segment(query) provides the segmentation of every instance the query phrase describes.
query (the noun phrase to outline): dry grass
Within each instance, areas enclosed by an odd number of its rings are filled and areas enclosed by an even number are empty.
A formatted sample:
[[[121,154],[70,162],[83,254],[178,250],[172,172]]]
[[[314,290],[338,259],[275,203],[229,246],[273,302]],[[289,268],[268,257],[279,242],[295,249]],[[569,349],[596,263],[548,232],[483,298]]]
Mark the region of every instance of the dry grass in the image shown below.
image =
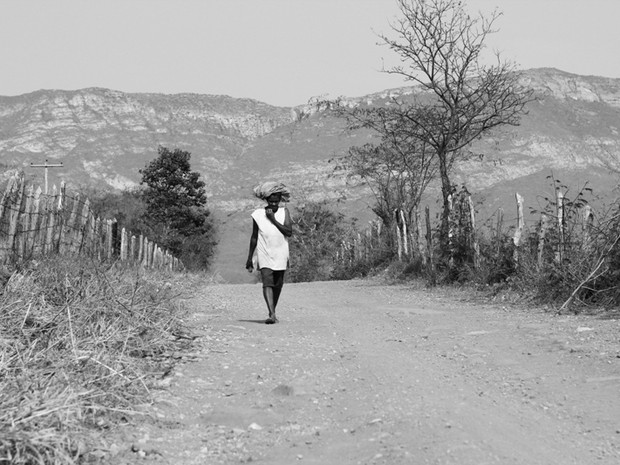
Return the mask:
[[[158,273],[145,273],[113,267],[106,269],[99,265],[74,259],[55,259],[36,264],[11,276],[0,298],[0,463],[31,464],[65,464],[85,461],[96,440],[97,432],[109,427],[122,418],[139,412],[135,406],[148,402],[154,380],[173,365],[173,354],[192,343],[182,322],[183,309],[178,296],[188,290],[188,278]]]

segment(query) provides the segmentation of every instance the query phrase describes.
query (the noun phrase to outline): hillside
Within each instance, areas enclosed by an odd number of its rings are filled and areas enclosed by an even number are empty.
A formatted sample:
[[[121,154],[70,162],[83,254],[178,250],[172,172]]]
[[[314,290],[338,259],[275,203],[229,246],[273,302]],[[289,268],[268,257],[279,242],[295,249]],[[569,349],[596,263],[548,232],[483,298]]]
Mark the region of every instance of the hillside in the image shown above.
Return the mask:
[[[63,161],[64,167],[50,170],[51,183],[63,179],[75,186],[121,189],[137,185],[140,178],[138,170],[156,155],[158,145],[187,150],[192,153],[192,165],[205,179],[211,207],[221,222],[221,240],[220,271],[228,278],[232,262],[242,267],[248,233],[247,216],[257,202],[250,196],[251,188],[257,181],[268,177],[280,179],[293,187],[296,201],[307,199],[347,199],[338,204],[347,214],[369,219],[368,192],[348,184],[342,174],[334,174],[330,158],[345,153],[350,145],[363,143],[362,136],[343,135],[342,122],[321,113],[309,112],[309,107],[281,108],[250,100],[223,96],[188,94],[128,94],[107,89],[92,88],[73,91],[43,90],[15,97],[0,97],[0,160],[6,168],[24,168],[28,175],[42,182],[41,169],[30,168],[30,163]],[[552,174],[576,191],[588,181],[598,194],[609,195],[618,182],[620,167],[620,79],[575,75],[552,69],[535,69],[524,72],[525,84],[534,89],[538,99],[530,104],[520,126],[499,131],[474,144],[471,149],[475,156],[458,167],[455,180],[466,185],[478,201],[485,201],[480,213],[484,221],[499,205],[510,209],[515,190],[524,195],[527,205],[536,206],[537,196],[550,187],[546,177]],[[415,92],[415,88],[401,88],[349,99],[349,103],[384,104],[392,94],[406,95]],[[430,191],[428,202],[434,205],[436,192]]]
[[[230,163],[244,151],[249,142],[271,132],[277,127],[292,121],[294,114],[291,109],[273,107],[257,101],[220,96],[188,94],[169,95],[155,94],[127,94],[106,89],[93,88],[74,91],[40,91],[16,97],[0,97],[0,157],[5,164],[27,167],[31,161],[41,161],[46,158],[63,162],[65,168],[54,174],[73,184],[97,185],[101,187],[124,188],[135,186],[140,178],[138,170],[157,154],[157,145],[182,148],[193,153],[193,167],[204,174],[212,192],[220,183],[222,174],[231,170]]]

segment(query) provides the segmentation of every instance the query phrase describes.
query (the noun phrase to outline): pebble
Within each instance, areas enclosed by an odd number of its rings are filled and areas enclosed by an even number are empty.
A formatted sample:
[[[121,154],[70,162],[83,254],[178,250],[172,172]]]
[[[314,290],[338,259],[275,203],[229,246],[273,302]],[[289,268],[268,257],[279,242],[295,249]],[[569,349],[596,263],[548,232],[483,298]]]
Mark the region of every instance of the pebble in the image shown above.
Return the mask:
[[[587,327],[579,327],[575,330],[578,332],[594,331],[593,330],[593,328]]]

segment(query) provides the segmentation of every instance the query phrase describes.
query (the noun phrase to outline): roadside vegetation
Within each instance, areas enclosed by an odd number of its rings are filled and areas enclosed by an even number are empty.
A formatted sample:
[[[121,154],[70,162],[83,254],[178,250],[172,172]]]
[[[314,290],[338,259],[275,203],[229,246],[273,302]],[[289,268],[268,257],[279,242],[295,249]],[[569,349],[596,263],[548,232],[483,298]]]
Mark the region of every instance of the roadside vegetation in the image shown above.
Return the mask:
[[[189,297],[194,283],[203,282],[216,245],[215,231],[206,202],[204,184],[190,167],[188,152],[159,147],[158,156],[142,170],[144,187],[134,191],[116,192],[84,192],[101,218],[116,218],[121,226],[158,242],[183,261],[185,272],[173,272],[166,268],[146,268],[117,261],[121,243],[114,245],[114,257],[102,261],[92,257],[54,253],[9,263],[0,271],[0,464],[66,464],[94,462],[108,454],[104,435],[118,425],[146,415],[154,391],[166,385],[164,378],[180,358],[179,354],[191,347],[193,338],[183,320],[185,315],[183,299]]]
[[[414,96],[394,96],[385,107],[361,104],[354,106],[338,101],[317,101],[316,106],[344,120],[349,132],[364,131],[374,136],[363,145],[352,147],[346,155],[333,159],[337,170],[344,170],[352,179],[363,182],[374,195],[373,209],[380,224],[378,228],[357,230],[324,205],[305,206],[294,214],[299,217],[293,241],[299,257],[292,263],[292,276],[301,279],[343,279],[381,273],[396,279],[423,279],[431,286],[443,284],[472,285],[492,293],[506,293],[554,306],[560,311],[579,311],[588,306],[614,307],[620,305],[620,204],[618,200],[594,213],[588,206],[594,195],[586,187],[570,199],[571,186],[562,185],[561,180],[551,179],[553,194],[539,212],[529,212],[540,220],[530,230],[522,224],[504,226],[501,212],[495,213],[495,224],[477,225],[474,220],[475,212],[467,186],[457,186],[453,180],[454,168],[473,155],[469,149],[471,142],[501,127],[517,125],[535,95],[521,84],[519,71],[514,64],[503,60],[498,54],[490,59],[486,54],[485,40],[495,31],[500,12],[496,11],[489,17],[468,13],[465,2],[457,0],[397,0],[402,15],[392,23],[391,33],[378,36],[380,41],[398,56],[400,64],[384,71],[403,77],[421,90]],[[432,225],[427,211],[422,211],[421,201],[430,185],[438,186],[441,193],[438,223]],[[542,192],[549,186],[539,186]]]
[[[102,436],[117,424],[130,421],[133,416],[146,414],[140,407],[149,403],[153,390],[158,389],[158,382],[175,361],[175,354],[189,346],[191,337],[183,321],[184,309],[179,299],[188,289],[188,277],[105,265],[77,259],[57,257],[34,262],[6,276],[0,303],[0,463],[21,464],[63,464],[88,462],[104,455]]]
[[[471,228],[469,211],[457,211],[450,221],[463,223],[453,228],[449,255],[442,249],[440,225],[435,224],[431,229],[431,241],[435,262],[431,265],[426,249],[424,255],[415,249],[407,256],[398,257],[394,227],[369,236],[369,229],[362,229],[325,203],[308,203],[293,212],[294,234],[291,240],[291,281],[338,280],[380,275],[392,281],[423,280],[430,286],[443,285],[470,286],[491,296],[503,295],[515,300],[548,305],[560,312],[581,312],[591,307],[617,309],[620,305],[620,197],[607,206],[600,205],[591,189],[585,188],[576,193],[574,198],[564,195],[559,205],[556,198],[548,198],[541,211],[531,211],[529,215],[538,215],[539,220],[521,232],[519,244],[515,244],[517,224],[500,228],[490,223]],[[560,180],[552,180],[553,187],[561,192],[571,192],[569,186],[561,185]],[[596,201],[598,206],[594,214],[589,205]],[[421,237],[423,246],[428,247],[428,237]]]

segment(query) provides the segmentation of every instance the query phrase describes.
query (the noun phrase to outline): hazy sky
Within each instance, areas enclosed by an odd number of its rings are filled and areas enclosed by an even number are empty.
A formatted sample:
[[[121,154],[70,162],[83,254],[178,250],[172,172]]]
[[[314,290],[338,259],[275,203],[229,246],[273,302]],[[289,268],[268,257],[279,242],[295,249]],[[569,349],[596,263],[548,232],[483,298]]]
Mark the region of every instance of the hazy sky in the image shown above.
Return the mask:
[[[247,97],[282,106],[304,104],[313,96],[358,96],[406,84],[401,79],[380,72],[382,61],[394,63],[395,56],[386,48],[378,45],[377,33],[389,33],[389,23],[398,13],[395,0],[0,0],[0,95],[17,95],[41,89],[73,90],[88,87],[103,87],[128,92],[225,94],[235,97]],[[497,7],[504,13],[496,25],[500,31],[489,38],[488,45],[525,68],[553,67],[573,73],[620,78],[620,0],[465,0],[469,11],[488,13]]]

